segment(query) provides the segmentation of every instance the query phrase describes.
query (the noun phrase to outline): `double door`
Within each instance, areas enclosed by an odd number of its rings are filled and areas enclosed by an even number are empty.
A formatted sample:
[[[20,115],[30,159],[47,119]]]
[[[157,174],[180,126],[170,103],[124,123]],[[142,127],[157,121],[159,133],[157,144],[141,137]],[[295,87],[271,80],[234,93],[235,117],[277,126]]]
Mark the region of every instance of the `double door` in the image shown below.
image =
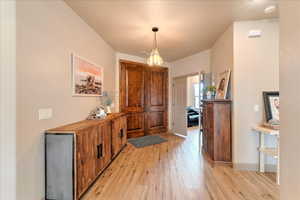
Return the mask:
[[[120,61],[121,68],[120,79],[121,77],[120,86],[120,104],[121,112],[125,112],[127,115],[127,131],[128,137],[137,137],[152,134],[159,134],[167,131],[168,117],[168,69],[163,67],[150,67],[144,64],[127,61]]]

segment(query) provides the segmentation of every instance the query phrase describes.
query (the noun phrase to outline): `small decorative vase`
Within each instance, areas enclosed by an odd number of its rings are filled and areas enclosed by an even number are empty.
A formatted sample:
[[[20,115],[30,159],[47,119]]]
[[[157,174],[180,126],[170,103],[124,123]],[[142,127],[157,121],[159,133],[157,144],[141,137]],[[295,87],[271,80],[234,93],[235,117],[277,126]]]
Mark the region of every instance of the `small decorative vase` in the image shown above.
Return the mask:
[[[111,114],[111,110],[110,106],[108,106],[106,107],[107,113],[107,114]]]
[[[212,101],[213,100],[216,99],[216,93],[214,91],[211,96]]]
[[[212,97],[212,92],[211,91],[207,91],[207,94],[206,92],[207,99],[211,99]]]

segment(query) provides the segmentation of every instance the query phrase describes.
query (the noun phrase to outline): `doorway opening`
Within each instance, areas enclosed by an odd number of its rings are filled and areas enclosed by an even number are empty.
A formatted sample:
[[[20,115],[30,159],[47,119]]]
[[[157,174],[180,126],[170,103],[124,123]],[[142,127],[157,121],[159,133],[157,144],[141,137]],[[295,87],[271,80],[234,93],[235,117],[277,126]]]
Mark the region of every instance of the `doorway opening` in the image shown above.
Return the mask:
[[[173,78],[173,105],[172,103],[173,111],[172,121],[173,127],[173,133],[180,136],[186,137],[189,131],[194,133],[200,132],[200,113],[201,99],[203,99],[203,85],[200,80],[200,73],[196,73],[192,74]]]
[[[207,86],[211,84],[211,74],[202,72],[178,77],[173,78],[172,82],[173,90],[172,97],[173,101],[172,106],[173,113],[172,117],[173,133],[177,135],[185,137],[191,134],[197,134],[197,136],[193,136],[189,138],[198,138],[199,144],[199,149],[201,149],[202,145],[202,100],[206,99],[206,94],[205,90]]]
[[[198,74],[196,75],[188,76],[187,79],[187,105],[186,109],[187,115],[187,128],[190,129],[199,129],[200,123],[200,108],[201,100],[203,97],[203,93],[200,93],[200,78]]]

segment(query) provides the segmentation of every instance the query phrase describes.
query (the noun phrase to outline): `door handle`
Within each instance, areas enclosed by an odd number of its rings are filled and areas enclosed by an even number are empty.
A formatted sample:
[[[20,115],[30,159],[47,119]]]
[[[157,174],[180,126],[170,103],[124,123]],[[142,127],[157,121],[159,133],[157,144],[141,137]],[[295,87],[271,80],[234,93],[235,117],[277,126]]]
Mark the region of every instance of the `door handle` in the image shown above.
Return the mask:
[[[123,129],[124,128],[120,129],[119,136],[121,138],[125,137],[124,136],[124,133]]]
[[[97,144],[97,157],[98,159],[102,158],[103,154],[103,144],[99,144],[98,146]]]

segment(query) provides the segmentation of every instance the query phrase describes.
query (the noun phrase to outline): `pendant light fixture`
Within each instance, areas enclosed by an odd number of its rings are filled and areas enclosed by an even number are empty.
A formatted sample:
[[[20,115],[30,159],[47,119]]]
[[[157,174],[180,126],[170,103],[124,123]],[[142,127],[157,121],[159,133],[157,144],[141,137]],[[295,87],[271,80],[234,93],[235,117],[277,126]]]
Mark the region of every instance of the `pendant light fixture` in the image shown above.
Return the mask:
[[[157,27],[153,27],[152,30],[154,33],[154,37],[153,48],[148,59],[147,60],[147,64],[151,66],[159,66],[163,64],[163,60],[160,55],[158,49],[157,43],[156,34],[159,30]]]

